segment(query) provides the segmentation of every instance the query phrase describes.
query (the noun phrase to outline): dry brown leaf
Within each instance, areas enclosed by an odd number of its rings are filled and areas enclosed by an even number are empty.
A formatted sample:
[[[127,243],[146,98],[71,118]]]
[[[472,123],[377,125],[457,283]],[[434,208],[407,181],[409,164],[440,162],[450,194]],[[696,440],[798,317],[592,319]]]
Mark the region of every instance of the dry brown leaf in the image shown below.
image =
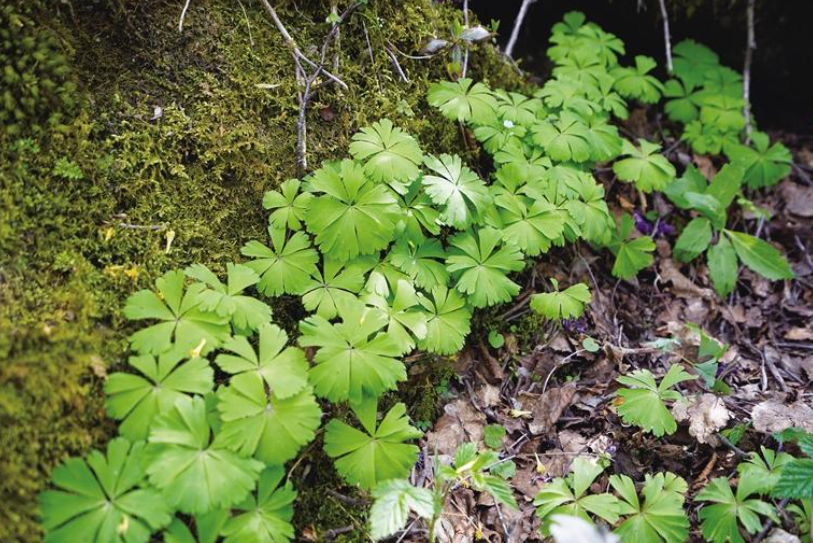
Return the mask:
[[[769,433],[778,432],[791,427],[799,427],[813,433],[813,408],[802,402],[798,402],[788,405],[774,399],[763,402],[754,407],[751,414],[754,427],[757,431]]]
[[[687,401],[676,402],[672,408],[672,413],[678,422],[690,421],[689,434],[696,438],[699,443],[709,443],[717,432],[726,426],[731,416],[722,399],[713,394],[706,393],[689,398]]]
[[[808,327],[793,327],[785,332],[785,338],[792,341],[802,341],[813,340],[813,331]]]
[[[661,259],[659,268],[661,278],[665,281],[672,284],[672,291],[676,296],[684,298],[693,299],[697,297],[711,299],[714,295],[712,289],[702,288],[697,286],[680,271],[672,259]]]
[[[774,528],[768,535],[764,541],[764,543],[801,543],[800,538],[783,530],[780,528]]]
[[[466,442],[473,442],[482,446],[483,427],[486,423],[486,417],[478,411],[466,400],[458,399],[444,406],[444,413],[435,425],[434,430],[428,433],[426,437],[429,450],[438,452],[440,454],[452,455],[459,444]]]
[[[799,217],[808,218],[813,217],[813,187],[807,187],[788,181],[781,183],[780,189],[780,193],[786,204],[786,210],[791,214]]]
[[[548,432],[555,427],[557,421],[567,407],[572,403],[576,390],[575,383],[568,383],[561,387],[550,388],[544,393],[540,395],[523,395],[523,408],[532,411],[532,419],[528,424],[529,431],[535,435]]]

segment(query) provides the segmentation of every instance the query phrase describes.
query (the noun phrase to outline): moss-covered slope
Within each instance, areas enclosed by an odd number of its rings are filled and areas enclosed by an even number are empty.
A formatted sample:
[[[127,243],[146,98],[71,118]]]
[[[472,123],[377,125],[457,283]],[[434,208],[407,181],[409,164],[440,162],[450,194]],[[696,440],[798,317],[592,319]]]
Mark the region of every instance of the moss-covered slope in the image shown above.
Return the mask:
[[[0,541],[11,543],[41,540],[35,501],[56,462],[106,441],[114,429],[103,413],[103,376],[126,357],[129,327],[119,312],[125,297],[170,268],[201,261],[217,271],[239,256],[240,245],[264,234],[265,220],[260,205],[262,193],[295,173],[297,93],[290,53],[258,1],[193,0],[181,34],[177,28],[182,1],[10,2],[2,13],[4,33],[0,60],[15,73],[5,72],[0,133],[0,504]],[[466,152],[459,129],[425,106],[428,82],[445,76],[445,58],[418,61],[398,57],[410,82],[400,80],[386,48],[414,53],[430,35],[443,34],[461,13],[454,6],[429,0],[381,0],[354,15],[340,35],[339,72],[351,90],[328,85],[318,91],[308,114],[309,164],[344,155],[350,137],[361,126],[385,115],[417,136],[428,151]],[[280,8],[280,15],[307,55],[328,30],[329,3],[301,2]],[[471,75],[504,86],[519,85],[515,72],[486,46],[473,54]],[[297,517],[300,528],[335,528],[324,500],[309,498],[307,488]]]

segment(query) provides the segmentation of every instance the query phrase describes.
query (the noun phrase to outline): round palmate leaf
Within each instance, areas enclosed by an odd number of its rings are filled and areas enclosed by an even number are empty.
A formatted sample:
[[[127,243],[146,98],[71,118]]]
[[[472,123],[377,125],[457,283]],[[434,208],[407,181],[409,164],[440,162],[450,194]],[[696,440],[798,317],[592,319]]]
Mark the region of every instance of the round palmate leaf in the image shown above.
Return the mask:
[[[360,402],[364,395],[378,396],[388,390],[395,389],[397,382],[407,379],[404,363],[396,358],[402,353],[391,337],[381,330],[390,322],[386,314],[376,308],[371,308],[356,300],[340,302],[338,312],[343,322],[333,324],[317,314],[300,322],[301,335],[298,342],[303,346],[319,348],[313,358],[316,365],[310,369],[310,378],[317,395],[333,402],[345,401]]]
[[[189,355],[176,348],[155,357],[151,355],[145,355],[130,357],[129,364],[144,376],[120,372],[110,375],[105,385],[106,400],[105,404],[108,414],[115,419],[123,421],[119,427],[120,434],[134,441],[147,438],[150,425],[157,415],[168,412],[177,399],[185,393],[202,395],[212,390],[214,373],[207,360],[197,357],[181,363]]]
[[[219,354],[215,360],[219,367],[230,374],[241,374],[247,372],[257,372],[277,398],[287,398],[299,392],[306,386],[308,366],[304,351],[295,347],[286,347],[288,336],[278,325],[268,324],[259,327],[259,355],[244,336],[236,336],[222,346],[224,350],[230,351],[235,354]]]
[[[434,203],[444,207],[439,218],[440,222],[454,227],[458,229],[463,229],[475,222],[479,222],[480,216],[484,213],[491,202],[491,198],[484,182],[471,170],[463,165],[460,157],[443,154],[438,158],[428,155],[425,160],[426,165],[438,175],[425,175],[422,180],[426,193]]]
[[[304,216],[313,195],[309,193],[300,193],[301,182],[297,179],[289,179],[279,185],[280,191],[272,191],[266,192],[263,198],[263,208],[269,210],[273,210],[269,217],[269,225],[279,229],[288,228],[296,232],[301,229]]]
[[[243,500],[253,488],[263,464],[253,459],[242,458],[230,451],[214,446],[211,442],[211,435],[204,398],[182,396],[168,413],[157,418],[152,427],[149,438],[147,474],[152,485],[161,490],[170,505],[187,514],[203,514],[233,505]]]
[[[471,311],[462,295],[453,289],[448,289],[445,285],[441,284],[432,290],[431,298],[424,296],[420,300],[427,313],[427,332],[426,337],[418,342],[418,346],[423,349],[440,354],[454,354],[462,349],[466,338],[470,331]]]
[[[613,165],[613,171],[622,181],[634,182],[637,188],[644,192],[648,193],[654,190],[662,191],[674,180],[676,173],[675,167],[671,164],[667,158],[659,153],[661,147],[657,144],[639,139],[640,150],[627,140],[624,140],[622,146],[624,155],[630,156],[618,161]]]
[[[191,285],[184,294],[184,275],[182,271],[175,270],[166,273],[156,281],[156,287],[161,296],[149,290],[142,290],[133,294],[128,298],[123,311],[125,317],[131,320],[154,320],[163,321],[134,333],[130,338],[132,348],[142,354],[158,354],[168,349],[173,343],[180,348],[190,349],[203,345],[202,349],[204,354],[217,346],[230,335],[228,320],[215,314],[202,311],[199,306],[201,301],[199,295],[205,286],[198,283]]]
[[[439,109],[447,119],[459,121],[471,121],[478,124],[488,123],[496,117],[497,101],[487,87],[480,83],[474,83],[470,78],[462,78],[455,82],[444,81],[432,84],[429,89],[428,100],[429,104]]]
[[[312,247],[306,232],[295,232],[290,239],[286,240],[286,230],[269,226],[268,230],[272,243],[271,248],[255,240],[250,241],[240,250],[243,255],[256,258],[245,264],[261,276],[261,280],[257,285],[258,290],[267,296],[271,297],[283,294],[298,294],[313,273],[317,271],[316,265],[320,259],[317,251]]]
[[[225,543],[286,543],[294,539],[294,529],[291,523],[293,512],[292,504],[298,495],[289,482],[280,487],[285,471],[280,465],[266,468],[260,476],[256,498],[252,495],[235,508],[243,512],[229,520],[224,529]]]
[[[142,464],[143,443],[132,444],[124,438],[115,438],[108,445],[106,455],[96,450],[92,451],[86,459],[72,458],[56,468],[52,475],[53,484],[61,490],[47,490],[40,495],[43,524],[46,531],[44,543],[147,543],[152,532],[168,524],[171,520],[171,511],[163,497],[155,490],[139,488],[144,479]]]
[[[360,132],[354,135],[349,148],[350,152],[357,160],[364,161],[365,165],[365,171],[374,181],[387,183],[412,180],[418,177],[420,173],[419,167],[423,158],[422,152],[416,140],[411,136],[405,133],[401,128],[395,127],[389,119],[383,119],[369,127],[362,128]]]
[[[331,420],[326,427],[324,448],[327,454],[334,459],[335,467],[348,483],[358,485],[364,489],[373,489],[379,481],[407,476],[416,459],[419,450],[417,446],[404,443],[405,441],[422,437],[422,432],[410,425],[403,402],[394,405],[376,428],[377,399],[366,397],[362,402],[350,405],[365,431],[358,430],[337,419]]]
[[[235,451],[244,456],[252,456],[268,464],[280,465],[295,457],[300,448],[312,440],[321,420],[321,411],[309,387],[292,396],[282,399],[266,392],[263,379],[257,372],[239,374],[232,378],[229,385],[218,390],[218,407],[223,423],[219,433],[215,440],[215,444]]]
[[[362,166],[351,160],[344,160],[338,163],[328,163],[314,173],[310,183],[311,191],[322,194],[312,201],[305,218],[308,231],[316,236],[315,240],[323,254],[344,262],[361,254],[371,254],[384,248],[392,241],[396,225],[400,218],[401,211],[394,196],[384,184],[377,184],[367,177]]]

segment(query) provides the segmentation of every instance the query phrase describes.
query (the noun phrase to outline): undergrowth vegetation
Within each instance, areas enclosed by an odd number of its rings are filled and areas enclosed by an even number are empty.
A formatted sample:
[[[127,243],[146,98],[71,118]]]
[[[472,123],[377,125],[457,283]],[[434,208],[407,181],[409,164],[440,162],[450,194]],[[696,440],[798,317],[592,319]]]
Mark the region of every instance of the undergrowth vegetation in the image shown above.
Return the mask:
[[[473,165],[451,152],[427,153],[417,139],[385,117],[356,132],[349,146],[350,157],[327,161],[304,179],[289,179],[261,201],[268,214],[268,238],[249,241],[242,247],[243,263],[227,263],[224,276],[199,263],[164,273],[151,289],[130,295],[122,314],[146,325],[131,335],[129,367],[106,378],[106,414],[119,422],[119,437],[84,458],[71,458],[53,472],[53,485],[41,498],[46,541],[144,542],[163,530],[165,541],[289,541],[295,537],[291,522],[297,493],[284,467],[322,432],[322,448],[346,483],[373,493],[370,532],[379,539],[403,529],[411,512],[427,521],[430,540],[450,486],[469,485],[507,507],[517,506],[508,482],[513,468],[493,450],[478,451],[475,443],[462,444],[447,466],[436,460],[433,489],[413,487],[407,479],[420,451],[414,443],[423,433],[410,422],[403,402],[379,409],[383,397],[407,379],[405,356],[415,350],[449,356],[463,349],[476,310],[509,302],[521,292],[515,276],[553,248],[582,241],[615,254],[614,276],[629,279],[652,263],[653,239],[645,235],[630,240],[632,218],[611,216],[603,186],[590,172],[609,162],[618,178],[645,194],[663,191],[679,208],[696,212],[675,244],[675,254],[686,263],[705,251],[715,289],[723,296],[735,289],[740,263],[771,280],[794,277],[779,250],[755,236],[726,228],[728,209],[744,190],[776,183],[785,156],[761,134],[754,134],[755,149],[739,143],[742,102],[731,94],[739,82],[694,43],[678,46],[675,70],[682,82],[662,83],[651,74],[657,63],[638,55],[633,66],[621,65],[624,43],[573,12],[554,28],[549,56],[556,64],[552,78],[531,96],[492,88],[468,78],[432,84],[426,99],[449,120],[468,127],[490,159]],[[610,476],[611,492],[593,493],[591,485],[607,466],[604,461],[574,460],[571,475],[548,482],[535,499],[544,534],[560,513],[607,521],[624,541],[684,541],[688,534],[685,481],[673,473],[648,474],[640,490],[628,476]],[[761,526],[760,516],[775,520],[774,506],[762,499],[773,493],[791,498],[811,498],[809,462],[767,450],[741,465],[735,494],[726,479],[715,479],[694,498],[700,509],[704,538],[715,543],[741,541],[740,528],[752,534]],[[706,134],[705,150],[718,151],[730,142],[732,162],[708,182],[698,170],[689,167],[680,179],[656,142],[623,138],[613,120],[627,117],[630,101],[657,103],[666,94],[670,116],[688,124],[684,136],[698,146],[694,133],[708,124],[723,132]],[[675,364],[658,383],[647,369],[620,378],[618,413],[623,420],[657,436],[674,432],[677,424],[663,402],[680,402],[678,384],[696,378]],[[561,285],[551,278],[549,292],[534,293],[529,307],[554,322],[580,316],[592,297],[586,284]],[[273,309],[280,301],[301,306],[299,322],[273,324]],[[55,167],[55,174],[76,181],[83,176],[66,160]],[[802,450],[809,452],[809,437],[801,436]],[[323,410],[335,415],[323,427]]]

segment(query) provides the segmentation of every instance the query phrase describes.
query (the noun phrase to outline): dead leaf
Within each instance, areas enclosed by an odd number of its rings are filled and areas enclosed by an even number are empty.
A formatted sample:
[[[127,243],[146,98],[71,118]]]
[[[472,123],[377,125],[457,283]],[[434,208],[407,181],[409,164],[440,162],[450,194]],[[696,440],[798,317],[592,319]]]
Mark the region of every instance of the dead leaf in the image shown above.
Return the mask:
[[[493,385],[485,384],[476,391],[475,396],[477,398],[479,407],[493,407],[501,403],[499,388]]]
[[[660,275],[663,280],[672,284],[672,292],[677,296],[682,298],[693,299],[700,297],[709,299],[713,297],[713,292],[709,289],[699,287],[684,275],[680,271],[672,259],[662,259],[660,262]]]
[[[801,401],[788,405],[774,399],[763,402],[754,407],[751,414],[754,427],[757,431],[769,433],[778,432],[791,427],[799,427],[809,432],[813,432],[813,408]]]
[[[713,179],[717,175],[717,170],[711,158],[705,155],[701,155],[693,154],[693,160],[697,167],[707,180]]]
[[[764,541],[766,543],[801,543],[800,538],[783,530],[780,528],[774,528],[768,535]]]
[[[528,394],[524,395],[523,402],[524,408],[532,411],[532,420],[528,423],[528,428],[531,433],[536,435],[548,432],[555,427],[557,421],[567,407],[572,403],[576,391],[576,387],[574,383],[568,383],[561,387],[550,388],[544,393],[538,396]]]
[[[799,217],[808,218],[813,217],[813,187],[807,187],[788,181],[781,183],[780,189],[780,193],[786,204],[786,210],[791,214]]]
[[[808,327],[794,327],[785,332],[785,338],[792,341],[802,341],[813,340],[813,331]]]
[[[690,420],[689,434],[696,438],[699,443],[709,443],[717,432],[726,426],[731,416],[722,399],[713,394],[706,393],[689,398],[689,402],[683,401],[676,402],[672,408],[672,413],[678,422]]]
[[[466,442],[478,443],[482,448],[483,427],[486,423],[486,417],[478,411],[466,400],[458,399],[444,406],[444,413],[435,425],[434,430],[428,433],[426,437],[429,450],[443,454],[452,455],[459,444]]]

